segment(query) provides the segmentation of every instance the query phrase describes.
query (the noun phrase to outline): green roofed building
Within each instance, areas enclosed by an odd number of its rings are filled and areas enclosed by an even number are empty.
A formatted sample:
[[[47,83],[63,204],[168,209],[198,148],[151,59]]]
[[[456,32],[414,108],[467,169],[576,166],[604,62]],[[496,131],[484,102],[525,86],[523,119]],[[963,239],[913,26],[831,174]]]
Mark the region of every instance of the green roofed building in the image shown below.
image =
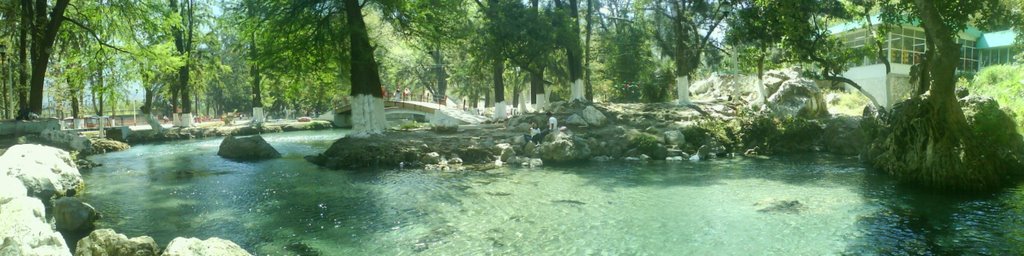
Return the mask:
[[[844,76],[856,82],[878,99],[880,104],[889,107],[900,100],[909,98],[913,88],[909,83],[909,76],[912,65],[920,63],[926,49],[924,32],[922,28],[909,24],[895,28],[888,34],[883,46],[891,66],[891,73],[886,77],[884,65],[875,58],[865,57],[862,62],[849,69]],[[958,72],[973,73],[986,66],[1014,62],[1014,56],[1021,52],[1013,46],[1017,33],[1011,30],[995,31],[983,31],[970,26],[967,30],[960,32],[958,40],[961,45],[961,62],[957,68]],[[866,42],[871,43],[870,35],[861,22],[852,22],[834,26],[830,28],[832,34],[842,39],[845,45],[852,48],[864,47]],[[879,24],[877,17],[873,17],[872,24]]]

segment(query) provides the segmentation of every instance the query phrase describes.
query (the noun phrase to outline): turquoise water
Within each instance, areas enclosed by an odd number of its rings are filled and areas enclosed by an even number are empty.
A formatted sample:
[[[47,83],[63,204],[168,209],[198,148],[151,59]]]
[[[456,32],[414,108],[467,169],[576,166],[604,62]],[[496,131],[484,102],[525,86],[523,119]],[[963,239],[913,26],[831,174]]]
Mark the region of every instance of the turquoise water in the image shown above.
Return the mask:
[[[82,196],[105,215],[98,225],[132,236],[150,235],[163,247],[177,235],[204,238],[215,236],[228,239],[259,255],[603,255],[803,255],[870,254],[923,255],[950,254],[1017,255],[1024,253],[1024,218],[1014,202],[1022,201],[1017,190],[982,196],[936,195],[899,187],[884,176],[864,169],[856,159],[822,155],[804,155],[763,159],[741,158],[699,162],[610,163],[534,168],[505,168],[483,172],[447,173],[421,170],[335,171],[321,169],[303,160],[303,156],[321,152],[343,134],[344,130],[271,134],[264,137],[282,153],[284,158],[254,163],[238,163],[215,156],[220,139],[198,140],[136,146],[128,151],[90,157],[105,166],[83,173],[88,188]],[[794,211],[759,211],[777,203],[796,200],[800,204]]]

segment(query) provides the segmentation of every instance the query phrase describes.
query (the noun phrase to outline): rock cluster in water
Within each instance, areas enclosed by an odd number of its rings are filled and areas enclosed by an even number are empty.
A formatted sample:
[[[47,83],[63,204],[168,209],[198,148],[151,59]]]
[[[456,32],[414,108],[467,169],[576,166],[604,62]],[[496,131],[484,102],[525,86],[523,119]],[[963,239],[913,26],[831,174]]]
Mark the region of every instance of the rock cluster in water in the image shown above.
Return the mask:
[[[222,157],[234,160],[240,160],[244,161],[251,160],[262,160],[282,157],[280,153],[268,143],[259,135],[240,137],[230,136],[226,137],[219,146],[218,155]]]
[[[19,144],[5,150],[0,157],[0,255],[73,255],[60,232],[83,233],[93,231],[77,244],[76,255],[158,255],[160,251],[151,237],[139,237],[130,239],[109,229],[93,230],[93,224],[100,216],[99,212],[92,206],[73,197],[85,187],[81,176],[70,154],[63,150],[47,146],[28,144]],[[206,240],[175,238],[161,255],[250,255],[237,245],[229,241],[216,238]]]

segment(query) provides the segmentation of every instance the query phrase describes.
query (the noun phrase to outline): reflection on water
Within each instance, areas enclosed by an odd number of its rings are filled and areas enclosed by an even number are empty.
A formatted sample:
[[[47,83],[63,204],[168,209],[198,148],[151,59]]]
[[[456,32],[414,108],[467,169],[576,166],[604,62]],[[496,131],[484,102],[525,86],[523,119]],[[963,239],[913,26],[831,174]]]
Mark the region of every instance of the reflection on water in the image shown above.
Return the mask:
[[[482,254],[551,255],[608,254],[615,255],[740,255],[763,254],[806,255],[839,254],[1022,254],[1022,216],[1021,197],[1012,192],[986,197],[949,197],[901,189],[883,176],[865,171],[856,160],[823,155],[809,155],[768,159],[731,159],[694,163],[604,164],[530,169],[506,168],[486,172],[444,173],[411,170],[364,172],[326,171],[304,161],[301,156],[319,153],[344,132],[336,130],[265,135],[285,157],[256,163],[242,163],[224,160],[216,156],[219,139],[137,146],[129,151],[96,156],[91,159],[105,165],[84,174],[88,187],[83,197],[105,214],[99,225],[132,236],[151,235],[163,246],[176,236],[219,237],[232,240],[256,254],[396,255],[420,253],[443,255],[478,255]],[[799,202],[799,211],[758,211],[777,202]]]

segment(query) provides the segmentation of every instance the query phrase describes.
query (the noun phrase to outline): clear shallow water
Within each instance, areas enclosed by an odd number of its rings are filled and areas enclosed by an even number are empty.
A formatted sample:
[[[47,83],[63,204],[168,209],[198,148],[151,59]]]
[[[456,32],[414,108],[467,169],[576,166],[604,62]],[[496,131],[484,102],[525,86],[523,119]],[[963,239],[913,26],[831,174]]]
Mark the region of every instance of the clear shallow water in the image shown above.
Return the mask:
[[[954,254],[1017,255],[1024,253],[1024,218],[1019,204],[1024,196],[1015,190],[987,196],[963,196],[936,195],[899,188],[884,176],[866,171],[853,159],[822,155],[807,155],[766,159],[739,158],[702,162],[633,164],[623,163],[590,164],[570,167],[506,168],[484,172],[448,173],[411,170],[366,172],[328,171],[304,161],[302,156],[319,153],[345,132],[339,130],[272,134],[265,136],[285,157],[256,163],[238,163],[215,156],[221,139],[197,140],[137,146],[128,151],[91,157],[104,165],[83,174],[88,187],[82,197],[105,214],[99,225],[131,236],[150,235],[163,247],[176,236],[208,237],[215,236],[235,241],[251,252],[262,255],[292,255],[313,251],[328,255],[716,255]],[[778,200],[798,200],[803,206],[798,213],[759,212]]]

